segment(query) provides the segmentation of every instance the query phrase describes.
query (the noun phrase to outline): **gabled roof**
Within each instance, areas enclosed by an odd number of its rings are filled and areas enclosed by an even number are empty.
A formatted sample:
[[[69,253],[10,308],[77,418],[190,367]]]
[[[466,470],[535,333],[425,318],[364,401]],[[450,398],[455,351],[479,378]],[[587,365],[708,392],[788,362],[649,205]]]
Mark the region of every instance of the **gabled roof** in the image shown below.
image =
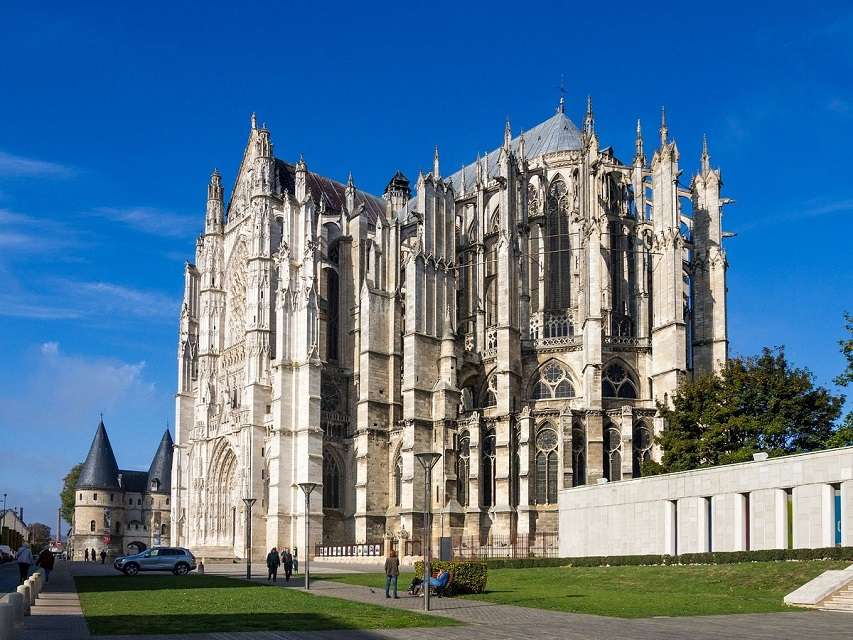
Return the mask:
[[[326,209],[333,212],[340,212],[344,210],[346,199],[346,185],[308,171],[307,176],[307,187],[318,207],[322,196]],[[356,189],[355,194],[355,205],[357,210],[362,203],[364,207],[364,213],[370,223],[374,223],[380,215],[384,213],[386,204],[383,199],[360,190]],[[276,158],[276,168],[282,189],[293,195],[295,191],[295,166]]]
[[[147,479],[147,490],[152,492],[152,482],[156,480],[159,482],[159,489],[156,493],[170,493],[173,446],[173,441],[167,428],[163,436],[150,466]]]
[[[557,151],[570,150],[580,150],[582,146],[581,132],[563,112],[559,111],[551,117],[523,134],[525,141],[525,158],[531,160],[540,156]],[[476,182],[477,164],[476,160],[450,176],[454,189],[458,194],[462,181],[462,173],[464,170],[466,189],[470,189]],[[498,171],[498,160],[501,148],[499,147],[486,155],[489,176],[495,176]],[[511,150],[517,154],[519,149],[521,135],[511,139]]]
[[[145,471],[129,470],[120,470],[122,477],[122,490],[126,492],[137,493],[146,493],[149,489],[148,475]]]
[[[117,463],[102,419],[101,418],[75,488],[100,489],[119,489],[118,475],[119,471]]]

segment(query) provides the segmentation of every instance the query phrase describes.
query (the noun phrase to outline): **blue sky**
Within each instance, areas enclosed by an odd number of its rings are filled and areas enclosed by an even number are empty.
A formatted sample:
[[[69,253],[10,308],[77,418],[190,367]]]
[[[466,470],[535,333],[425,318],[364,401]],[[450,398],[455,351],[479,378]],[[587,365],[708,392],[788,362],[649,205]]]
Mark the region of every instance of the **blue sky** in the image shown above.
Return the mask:
[[[600,139],[626,161],[632,156],[635,120],[642,117],[648,151],[655,146],[660,106],[666,104],[670,133],[680,145],[685,185],[697,167],[703,133],[708,133],[713,164],[722,168],[725,194],[737,202],[726,210],[725,227],[739,235],[729,242],[730,332],[733,353],[752,354],[765,345],[784,345],[795,364],[809,367],[823,385],[841,370],[842,312],[853,309],[851,255],[853,196],[849,157],[853,133],[853,10],[845,2],[806,9],[802,3],[691,3],[665,4],[609,3],[606,10],[590,4],[396,3],[385,5],[315,3],[78,3],[72,14],[67,3],[12,3],[5,5],[0,26],[0,395],[0,434],[12,447],[1,454],[0,487],[13,506],[24,505],[27,517],[54,524],[62,475],[85,456],[101,410],[122,468],[146,469],[174,404],[176,333],[183,260],[192,257],[195,235],[202,227],[207,177],[218,166],[230,187],[245,142],[252,110],[270,127],[278,156],[293,160],[302,152],[311,169],[343,181],[351,169],[358,187],[378,194],[398,167],[411,177],[431,165],[433,145],[439,144],[445,174],[500,144],[506,116],[515,130],[532,126],[552,115],[564,75],[568,116],[580,123],[587,93],[592,95]]]

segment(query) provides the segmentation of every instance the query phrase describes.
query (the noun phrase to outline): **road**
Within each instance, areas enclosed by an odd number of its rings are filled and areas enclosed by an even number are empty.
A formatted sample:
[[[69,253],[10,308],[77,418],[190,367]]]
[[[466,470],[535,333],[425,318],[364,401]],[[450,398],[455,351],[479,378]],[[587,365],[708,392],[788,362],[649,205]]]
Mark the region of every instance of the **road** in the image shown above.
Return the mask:
[[[0,596],[10,592],[14,592],[19,583],[18,582],[19,577],[17,564],[14,562],[8,562],[0,565]]]

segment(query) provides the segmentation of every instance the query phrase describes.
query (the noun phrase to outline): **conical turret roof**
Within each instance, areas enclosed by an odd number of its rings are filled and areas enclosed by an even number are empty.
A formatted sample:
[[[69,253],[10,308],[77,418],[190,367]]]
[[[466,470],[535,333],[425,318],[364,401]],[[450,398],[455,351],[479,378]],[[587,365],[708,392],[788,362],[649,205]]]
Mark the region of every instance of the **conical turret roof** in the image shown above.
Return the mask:
[[[119,470],[102,418],[101,419],[75,488],[98,489],[120,489],[118,478]]]
[[[173,442],[168,428],[163,435],[148,472],[148,490],[152,492],[170,494],[173,448]],[[157,489],[153,489],[156,485]]]

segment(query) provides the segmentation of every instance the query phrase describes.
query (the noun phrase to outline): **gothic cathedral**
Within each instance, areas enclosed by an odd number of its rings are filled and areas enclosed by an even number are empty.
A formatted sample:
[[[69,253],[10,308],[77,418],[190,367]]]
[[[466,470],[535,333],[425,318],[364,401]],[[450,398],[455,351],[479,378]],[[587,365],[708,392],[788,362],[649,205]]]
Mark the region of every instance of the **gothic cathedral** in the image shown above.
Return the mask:
[[[723,246],[721,180],[704,143],[698,172],[688,187],[680,185],[679,152],[662,118],[659,144],[648,163],[638,122],[633,162],[624,165],[610,147],[601,148],[590,102],[580,130],[566,117],[562,101],[554,116],[515,138],[507,121],[501,146],[450,176],[441,175],[437,148],[431,173],[418,175],[413,197],[407,177],[397,171],[380,198],[312,172],[301,157],[294,165],[275,157],[269,131],[253,122],[228,205],[218,171],[210,179],[204,228],[196,243],[195,264],[186,263],[180,327],[175,452],[171,487],[173,541],[201,555],[243,557],[247,498],[252,498],[253,556],[273,546],[301,546],[307,516],[314,542],[352,545],[423,534],[424,473],[414,454],[428,451],[442,454],[432,473],[433,535],[486,541],[556,531],[558,492],[576,485],[634,478],[657,452],[652,435],[663,427],[655,402],[667,402],[683,378],[719,368],[727,357],[726,256]],[[298,482],[319,483],[307,515]]]

